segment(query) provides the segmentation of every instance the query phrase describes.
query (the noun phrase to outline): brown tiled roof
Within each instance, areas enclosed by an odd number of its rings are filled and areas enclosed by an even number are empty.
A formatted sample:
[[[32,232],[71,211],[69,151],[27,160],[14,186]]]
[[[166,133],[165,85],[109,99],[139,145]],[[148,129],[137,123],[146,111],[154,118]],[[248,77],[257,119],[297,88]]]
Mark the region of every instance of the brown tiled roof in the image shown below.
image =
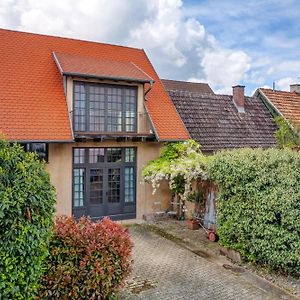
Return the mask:
[[[279,91],[270,89],[260,88],[259,90],[267,99],[286,119],[291,120],[296,123],[300,125],[300,94],[293,92]]]
[[[54,57],[56,61],[61,72],[65,75],[72,75],[92,77],[98,77],[106,79],[133,80],[131,81],[145,82],[143,83],[154,81],[151,77],[144,72],[133,63],[131,62],[124,62],[109,60],[97,59],[95,58],[69,54],[63,53],[57,53],[53,52]]]
[[[166,90],[171,91],[186,91],[200,93],[205,93],[214,94],[214,93],[208,84],[204,83],[199,83],[182,81],[174,80],[161,79],[162,82]]]
[[[276,145],[274,135],[276,128],[271,115],[262,102],[257,98],[249,97],[245,97],[245,113],[238,113],[231,96],[226,95],[204,94],[184,92],[169,91],[170,96],[192,138],[198,141],[202,146],[202,151],[214,151],[222,149],[226,149],[246,147],[259,147],[266,148]]]
[[[93,42],[36,34],[0,29],[0,64],[1,68],[0,77],[0,130],[9,140],[38,141],[72,141],[72,134],[61,74],[55,63],[52,52],[88,57],[95,60],[106,60],[115,61],[127,64],[132,63],[156,81],[147,96],[146,106],[157,134],[160,140],[183,140],[189,138],[189,134],[183,124],[175,108],[144,51],[140,49]]]

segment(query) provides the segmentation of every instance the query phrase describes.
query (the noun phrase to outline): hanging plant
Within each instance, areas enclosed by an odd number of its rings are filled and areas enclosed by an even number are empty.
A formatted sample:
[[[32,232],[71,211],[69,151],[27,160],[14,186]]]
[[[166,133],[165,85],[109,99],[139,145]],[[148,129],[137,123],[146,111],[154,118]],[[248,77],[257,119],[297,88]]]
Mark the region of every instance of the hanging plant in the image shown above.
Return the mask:
[[[208,158],[201,152],[199,144],[193,140],[188,140],[184,142],[170,143],[163,148],[160,156],[156,159],[148,163],[143,170],[142,176],[145,181],[152,183],[153,193],[155,193],[162,180],[168,180],[172,192],[179,195],[185,200],[190,192],[192,182],[200,178],[207,179],[206,168]]]

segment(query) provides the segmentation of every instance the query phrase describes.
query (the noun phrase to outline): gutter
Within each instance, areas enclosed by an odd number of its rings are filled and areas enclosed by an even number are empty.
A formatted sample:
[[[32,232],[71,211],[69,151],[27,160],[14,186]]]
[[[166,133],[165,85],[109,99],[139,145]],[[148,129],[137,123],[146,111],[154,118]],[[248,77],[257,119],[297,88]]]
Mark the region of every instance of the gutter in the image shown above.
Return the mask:
[[[9,140],[10,142],[25,143],[74,143],[74,140]]]

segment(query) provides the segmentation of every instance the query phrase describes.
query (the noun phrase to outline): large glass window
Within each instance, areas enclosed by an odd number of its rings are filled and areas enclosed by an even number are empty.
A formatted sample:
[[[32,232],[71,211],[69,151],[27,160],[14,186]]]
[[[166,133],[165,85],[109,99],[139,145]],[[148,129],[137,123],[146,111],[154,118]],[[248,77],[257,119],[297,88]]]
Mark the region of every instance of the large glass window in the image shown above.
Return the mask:
[[[136,110],[137,102],[137,87],[117,86],[103,84],[99,84],[78,82],[74,82],[74,131],[97,132],[136,132],[137,116]]]
[[[120,204],[122,206],[134,205],[135,201],[136,167],[136,148],[130,147],[127,148],[119,147],[102,148],[98,147],[86,148],[73,148],[73,208],[90,207],[95,208],[95,206]]]

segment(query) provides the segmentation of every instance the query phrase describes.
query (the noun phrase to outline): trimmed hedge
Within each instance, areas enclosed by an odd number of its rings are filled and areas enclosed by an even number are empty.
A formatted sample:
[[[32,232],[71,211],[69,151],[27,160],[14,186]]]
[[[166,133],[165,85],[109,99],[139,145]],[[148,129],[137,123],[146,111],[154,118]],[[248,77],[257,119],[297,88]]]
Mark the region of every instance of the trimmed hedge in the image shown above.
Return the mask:
[[[45,274],[42,281],[39,294],[39,299],[106,299],[118,289],[131,270],[131,256],[132,244],[127,230],[120,225],[112,221],[108,218],[104,218],[101,222],[97,222],[93,223],[90,219],[83,217],[78,221],[71,217],[60,217],[56,220],[55,233],[50,245],[50,253]]]
[[[281,150],[271,149],[267,150],[255,149],[240,149],[242,150],[226,151],[217,153],[210,162],[208,168],[210,176],[219,187],[220,191],[217,199],[218,213],[218,232],[221,244],[237,250],[248,260],[268,266],[269,268],[300,276],[300,153],[289,150]]]
[[[0,252],[0,299],[30,299],[34,298],[43,269],[42,264],[48,252],[48,247],[53,225],[55,198],[55,194],[54,189],[51,184],[43,162],[39,161],[36,154],[32,153],[26,153],[20,145],[14,144],[10,145],[7,141],[0,140]]]

